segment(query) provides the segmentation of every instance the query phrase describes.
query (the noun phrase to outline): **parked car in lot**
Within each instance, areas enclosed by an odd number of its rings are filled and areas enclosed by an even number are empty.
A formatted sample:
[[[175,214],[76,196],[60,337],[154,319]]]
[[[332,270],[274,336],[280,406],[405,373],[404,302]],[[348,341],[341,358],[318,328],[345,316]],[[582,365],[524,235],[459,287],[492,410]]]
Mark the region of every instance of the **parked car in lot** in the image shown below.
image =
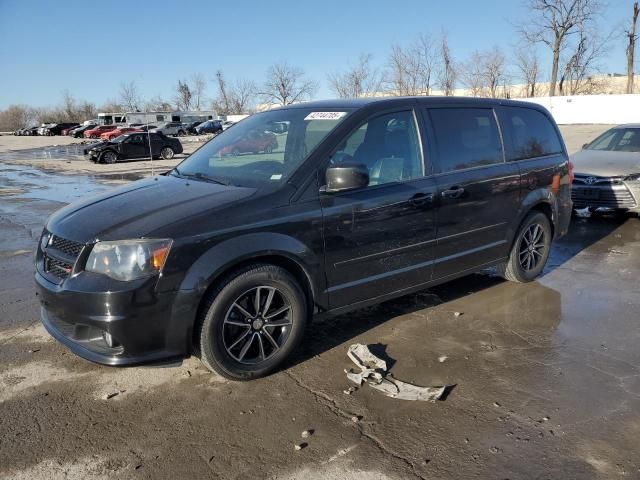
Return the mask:
[[[187,123],[185,126],[185,130],[187,134],[195,135],[197,133],[196,131],[196,127],[203,123],[203,121],[195,121],[193,122]]]
[[[93,129],[98,126],[96,125],[98,124],[90,124],[86,125],[82,125],[78,127],[71,129],[68,134],[73,137],[76,138],[82,138],[84,134],[85,131]]]
[[[90,138],[95,139],[99,138],[101,134],[110,131],[114,130],[119,127],[115,125],[98,125],[91,129],[88,129],[83,132],[83,138]]]
[[[40,127],[29,127],[31,128],[27,128],[22,131],[22,135],[27,136],[34,136],[38,135],[38,131]]]
[[[166,135],[182,136],[186,134],[186,127],[180,122],[166,122],[168,123],[161,124],[152,130],[149,131],[156,133],[160,133]]]
[[[47,130],[55,125],[55,123],[43,123],[37,130],[37,135],[43,136],[47,134],[46,133]]]
[[[169,173],[131,183],[61,209],[49,218],[38,246],[35,277],[44,326],[57,339],[83,358],[111,365],[127,365],[189,355],[196,351],[206,366],[229,378],[245,380],[265,375],[281,365],[300,342],[308,320],[343,313],[410,293],[492,266],[507,279],[517,282],[531,282],[543,271],[553,239],[566,234],[571,216],[571,165],[557,127],[546,109],[531,103],[502,100],[438,97],[400,98],[323,101],[299,104],[255,114],[209,141]],[[243,139],[268,130],[276,121],[289,124],[287,141],[281,151],[229,157],[220,154]]]
[[[572,155],[571,160],[575,167],[575,178],[572,194],[573,203],[575,208],[601,208],[620,211],[640,212],[640,124],[628,124],[614,127],[601,135],[591,142],[584,145],[582,150]]]
[[[70,131],[81,125],[77,124],[74,124],[76,125],[69,126],[61,130],[60,135],[64,136],[68,136]]]
[[[223,131],[223,124],[221,120],[208,120],[195,127],[196,134],[200,135],[208,133],[219,133]]]
[[[79,125],[78,123],[70,122],[61,123],[55,124],[45,129],[44,132],[45,135],[52,136],[63,135],[63,132],[68,129]]]
[[[222,127],[224,131],[225,130],[229,128],[235,124],[236,122],[231,121],[227,120],[222,123]]]
[[[109,141],[114,139],[119,136],[125,133],[136,132],[142,132],[141,128],[131,127],[119,127],[115,129],[105,132],[100,135],[100,139]]]
[[[105,163],[110,164],[119,161],[141,158],[149,158],[149,142],[151,146],[153,158],[171,159],[176,154],[182,153],[183,149],[180,140],[156,133],[130,132],[119,136],[111,141],[102,142],[96,145],[92,145],[83,152],[86,159],[98,163]]]
[[[232,142],[220,151],[221,155],[232,155],[236,156],[245,153],[256,153],[261,152],[270,153],[278,148],[278,143],[277,138],[271,131],[263,131],[253,130],[239,138],[234,142]]]

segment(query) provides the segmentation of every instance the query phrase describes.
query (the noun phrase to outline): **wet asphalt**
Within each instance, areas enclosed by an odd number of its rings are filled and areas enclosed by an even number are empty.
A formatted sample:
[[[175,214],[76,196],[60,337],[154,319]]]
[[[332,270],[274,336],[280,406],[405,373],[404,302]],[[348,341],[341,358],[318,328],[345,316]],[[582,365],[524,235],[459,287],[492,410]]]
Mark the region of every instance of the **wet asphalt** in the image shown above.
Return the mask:
[[[193,357],[178,364],[120,369],[94,365],[78,358],[50,338],[40,324],[32,277],[33,250],[46,217],[66,202],[111,187],[96,177],[53,174],[36,169],[0,164],[0,478],[171,478],[396,479],[403,478],[583,479],[640,478],[640,282],[640,219],[619,217],[574,218],[568,235],[555,244],[545,273],[537,282],[517,286],[484,272],[357,312],[310,325],[302,349],[283,370],[267,378],[247,383],[228,382],[208,372]],[[352,366],[346,355],[349,344],[365,343],[386,360],[395,378],[421,385],[454,385],[446,399],[434,404],[394,400],[364,386],[349,395],[344,369]],[[313,430],[312,436],[302,439],[303,430]]]

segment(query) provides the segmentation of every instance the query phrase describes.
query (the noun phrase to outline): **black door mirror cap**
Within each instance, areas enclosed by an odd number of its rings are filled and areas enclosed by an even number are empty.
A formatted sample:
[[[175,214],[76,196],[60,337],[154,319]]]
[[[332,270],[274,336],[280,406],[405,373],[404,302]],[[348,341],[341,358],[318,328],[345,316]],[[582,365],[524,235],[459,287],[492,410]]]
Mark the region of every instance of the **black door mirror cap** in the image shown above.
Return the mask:
[[[330,166],[326,171],[326,185],[323,191],[329,193],[339,192],[349,190],[366,187],[369,183],[369,173],[367,167],[363,164],[352,162],[346,162],[338,165]]]

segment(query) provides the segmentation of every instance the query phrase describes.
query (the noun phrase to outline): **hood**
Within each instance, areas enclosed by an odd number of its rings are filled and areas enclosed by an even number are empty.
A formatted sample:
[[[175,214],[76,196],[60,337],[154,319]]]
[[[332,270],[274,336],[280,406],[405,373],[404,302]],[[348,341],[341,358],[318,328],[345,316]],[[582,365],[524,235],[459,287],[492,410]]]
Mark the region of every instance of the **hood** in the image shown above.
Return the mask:
[[[574,165],[574,170],[576,174],[585,174],[606,177],[612,177],[623,176],[634,173],[640,173],[640,153],[634,152],[601,151],[595,150],[581,150],[571,156],[571,160]]]
[[[196,215],[201,215],[205,212],[219,209],[237,200],[251,196],[255,189],[181,179],[173,176],[159,176],[138,181],[110,190],[106,193],[66,206],[52,215],[47,223],[47,229],[53,233],[67,239],[84,243],[100,240],[134,239],[142,237],[163,236],[176,237],[187,232],[172,232],[171,226]]]
[[[98,151],[103,149],[107,146],[112,145],[116,145],[112,142],[106,141],[101,141],[103,142],[93,143],[87,146],[87,147],[84,151],[84,153],[88,153],[91,150],[96,150]]]

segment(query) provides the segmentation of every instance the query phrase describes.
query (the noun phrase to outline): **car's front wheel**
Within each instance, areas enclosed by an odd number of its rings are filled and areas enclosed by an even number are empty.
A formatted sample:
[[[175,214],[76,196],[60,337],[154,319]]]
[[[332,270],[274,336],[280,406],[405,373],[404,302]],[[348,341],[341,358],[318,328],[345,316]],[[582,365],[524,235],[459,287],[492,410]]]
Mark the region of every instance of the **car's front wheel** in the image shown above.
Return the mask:
[[[116,163],[117,159],[117,155],[114,151],[109,150],[105,152],[100,156],[100,163],[111,164]]]
[[[307,319],[307,304],[306,297],[295,278],[286,270],[275,265],[255,264],[234,272],[222,280],[217,288],[209,294],[199,322],[200,328],[195,340],[201,359],[208,368],[227,378],[238,380],[249,380],[266,375],[278,367],[293,351],[302,339]]]
[[[498,267],[498,271],[505,279],[519,283],[531,282],[542,273],[550,253],[552,237],[552,229],[549,219],[544,213],[537,211],[532,211],[524,219],[513,243],[508,260],[502,265]]]
[[[174,156],[174,152],[172,148],[170,147],[163,147],[160,153],[161,157],[166,160],[172,159]]]

